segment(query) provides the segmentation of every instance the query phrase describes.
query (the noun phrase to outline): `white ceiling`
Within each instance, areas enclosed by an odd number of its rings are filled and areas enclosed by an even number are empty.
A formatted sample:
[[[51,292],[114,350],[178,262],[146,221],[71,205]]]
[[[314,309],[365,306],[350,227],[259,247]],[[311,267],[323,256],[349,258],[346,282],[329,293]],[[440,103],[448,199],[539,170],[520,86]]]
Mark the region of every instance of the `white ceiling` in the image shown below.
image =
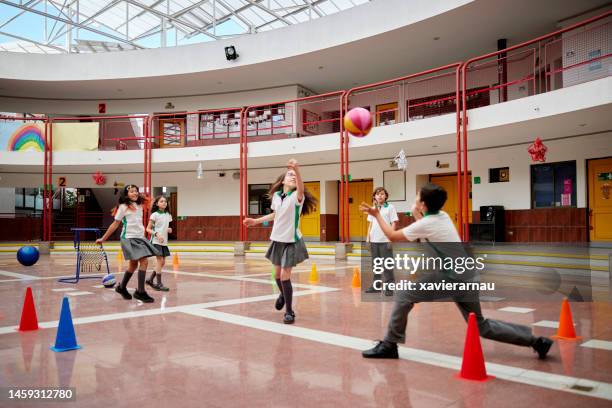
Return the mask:
[[[0,96],[64,99],[126,99],[211,94],[295,84],[300,84],[319,93],[334,90],[343,89],[413,73],[495,51],[497,38],[508,38],[509,46],[558,29],[558,22],[606,4],[605,0],[478,0],[467,5],[430,19],[379,35],[339,46],[279,60],[219,70],[160,77],[79,81],[24,81],[0,79]]]

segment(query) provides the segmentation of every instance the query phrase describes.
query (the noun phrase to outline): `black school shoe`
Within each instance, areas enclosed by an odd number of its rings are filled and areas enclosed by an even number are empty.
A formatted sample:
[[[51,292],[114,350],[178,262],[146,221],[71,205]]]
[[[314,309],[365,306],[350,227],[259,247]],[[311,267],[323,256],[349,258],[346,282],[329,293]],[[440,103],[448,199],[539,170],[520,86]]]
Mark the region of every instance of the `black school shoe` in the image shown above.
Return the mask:
[[[280,311],[281,310],[282,310],[285,304],[285,300],[283,295],[281,293],[275,302],[275,309]]]
[[[169,288],[160,283],[159,284],[147,281],[146,283],[152,288],[157,291],[161,291],[168,292],[169,290]]]
[[[397,344],[381,341],[379,341],[373,349],[366,350],[361,353],[364,358],[389,359],[399,359]]]
[[[545,359],[554,341],[550,339],[545,337],[538,337],[532,346],[532,347],[538,354],[538,358],[541,359]]]
[[[144,303],[152,303],[154,302],[154,298],[150,297],[147,293],[146,291],[141,292],[135,291],[133,295],[134,298],[143,302]]]
[[[293,311],[290,313],[285,313],[283,320],[283,323],[286,324],[293,324],[295,321],[295,314]]]
[[[132,295],[130,294],[126,288],[123,288],[120,284],[115,287],[115,291],[121,295],[125,300],[130,300],[132,299]]]

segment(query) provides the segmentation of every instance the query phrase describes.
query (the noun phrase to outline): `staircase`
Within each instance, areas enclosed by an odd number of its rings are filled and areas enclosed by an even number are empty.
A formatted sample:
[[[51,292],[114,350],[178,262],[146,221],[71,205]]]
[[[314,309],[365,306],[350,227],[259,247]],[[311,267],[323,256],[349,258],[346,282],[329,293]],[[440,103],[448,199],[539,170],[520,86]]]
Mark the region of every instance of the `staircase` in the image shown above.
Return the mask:
[[[77,226],[76,208],[67,208],[62,211],[54,210],[52,222],[53,224],[52,233],[52,241],[72,241],[73,237],[73,232],[72,234],[71,229]]]

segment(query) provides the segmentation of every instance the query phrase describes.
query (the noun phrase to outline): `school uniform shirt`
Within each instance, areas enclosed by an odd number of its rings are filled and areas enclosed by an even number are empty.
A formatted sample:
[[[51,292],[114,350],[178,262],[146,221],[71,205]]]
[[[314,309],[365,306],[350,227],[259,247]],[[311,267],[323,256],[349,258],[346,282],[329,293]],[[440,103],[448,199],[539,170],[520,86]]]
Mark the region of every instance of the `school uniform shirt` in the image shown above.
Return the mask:
[[[419,238],[422,240],[427,239],[431,242],[462,242],[453,222],[446,212],[440,211],[435,214],[428,214],[410,225],[402,229],[403,233],[407,240],[414,241]]]
[[[302,237],[299,227],[300,216],[304,201],[304,197],[301,203],[297,201],[297,190],[292,190],[285,195],[278,191],[274,194],[272,199],[271,208],[275,213],[275,217],[270,240],[278,242],[291,243],[299,241]]]
[[[152,244],[168,246],[168,230],[170,222],[172,222],[172,217],[170,213],[166,212],[156,211],[155,213],[151,214],[150,219],[154,223],[153,227],[154,233],[151,237]],[[157,238],[159,237],[163,238],[163,243]]]
[[[118,208],[114,220],[122,222],[122,226],[121,239],[138,238],[144,238],[145,230],[143,223],[143,207],[134,203],[130,208],[125,204],[121,204]]]
[[[386,236],[380,226],[375,217],[368,215],[367,219],[372,225],[370,230],[369,237],[369,241],[373,243],[386,243],[390,241]],[[394,206],[388,203],[384,203],[382,207],[379,210],[380,213],[385,222],[390,225],[394,222],[399,220],[396,210]]]

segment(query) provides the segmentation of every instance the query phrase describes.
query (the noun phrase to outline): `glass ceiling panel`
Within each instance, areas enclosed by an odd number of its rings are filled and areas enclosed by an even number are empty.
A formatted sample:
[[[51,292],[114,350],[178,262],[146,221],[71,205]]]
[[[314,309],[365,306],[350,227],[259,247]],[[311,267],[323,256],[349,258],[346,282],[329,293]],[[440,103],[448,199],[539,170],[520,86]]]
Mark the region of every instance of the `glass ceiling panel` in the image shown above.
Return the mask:
[[[8,4],[0,4],[0,51],[43,53],[74,52],[111,52],[131,49],[173,46],[270,30],[304,22],[341,11],[371,1],[367,0],[28,0],[8,0]],[[161,38],[165,31],[165,41]]]

